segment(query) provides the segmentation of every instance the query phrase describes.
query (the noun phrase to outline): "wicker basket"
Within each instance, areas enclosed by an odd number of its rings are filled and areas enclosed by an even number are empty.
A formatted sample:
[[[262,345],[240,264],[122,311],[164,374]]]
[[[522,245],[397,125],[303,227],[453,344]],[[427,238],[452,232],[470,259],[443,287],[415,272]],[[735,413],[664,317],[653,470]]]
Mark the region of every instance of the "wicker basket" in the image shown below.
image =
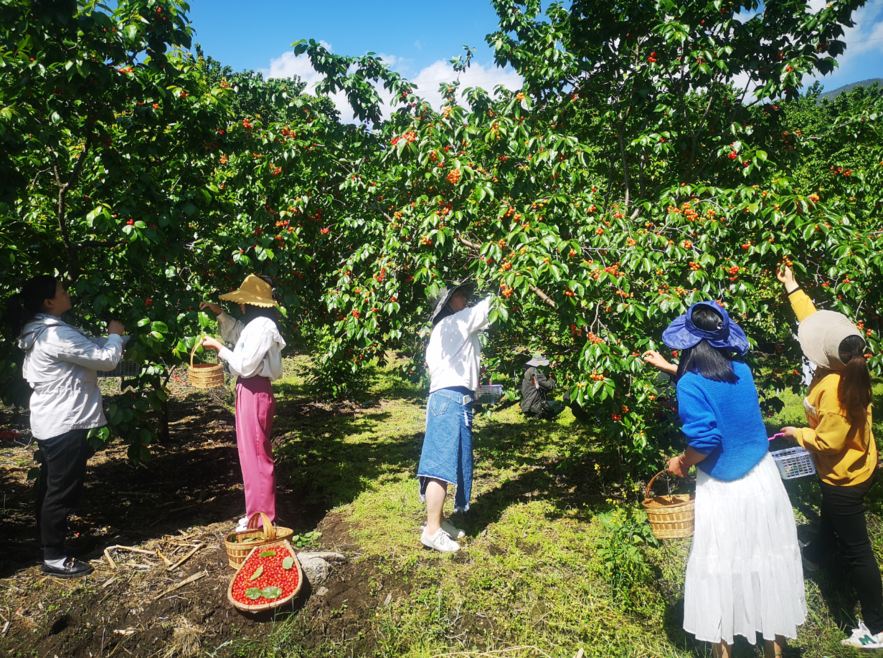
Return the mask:
[[[248,523],[248,530],[229,534],[225,539],[225,544],[227,552],[229,565],[233,568],[237,569],[242,565],[253,548],[262,547],[271,542],[290,539],[295,533],[289,528],[274,526],[266,514],[260,512],[252,515]],[[253,537],[259,538],[256,542],[242,543],[242,539],[248,539]],[[263,529],[258,528],[259,518],[262,524]]]
[[[211,364],[194,364],[193,360],[195,353],[201,342],[197,341],[191,354],[191,359],[189,371],[189,380],[190,384],[193,388],[205,390],[223,387],[225,382],[223,366],[219,363]]]
[[[653,534],[658,539],[664,539],[683,538],[692,536],[694,528],[694,515],[695,494],[668,495],[648,498],[652,486],[657,477],[667,471],[663,470],[658,473],[650,480],[645,491],[645,498],[642,502],[648,517]]]
[[[232,606],[241,611],[255,613],[280,607],[294,599],[301,590],[304,579],[303,572],[295,550],[287,540],[278,540],[251,549],[229,584],[227,592],[227,597]],[[251,605],[241,603],[235,600],[232,595],[233,586],[240,570],[250,556],[258,551],[263,551],[275,547],[288,549],[294,561],[293,568],[297,570],[298,582],[294,590],[288,595],[270,603]]]

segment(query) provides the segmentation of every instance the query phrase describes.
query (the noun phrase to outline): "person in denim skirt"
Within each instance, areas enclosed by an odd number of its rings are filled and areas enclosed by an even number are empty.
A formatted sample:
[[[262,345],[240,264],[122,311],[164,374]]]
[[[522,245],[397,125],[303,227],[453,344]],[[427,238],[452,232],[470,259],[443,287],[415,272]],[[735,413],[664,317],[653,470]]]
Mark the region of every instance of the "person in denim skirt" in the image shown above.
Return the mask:
[[[455,486],[455,511],[468,511],[472,484],[473,464],[472,428],[474,396],[479,384],[480,344],[478,334],[489,325],[489,315],[492,297],[488,297],[473,307],[468,308],[467,292],[461,284],[440,290],[433,301],[434,311],[431,318],[433,327],[426,353],[426,359],[431,379],[426,416],[426,431],[418,471],[420,496],[427,504],[427,521],[420,540],[425,546],[444,552],[456,552],[460,547],[454,540],[466,535],[442,515],[449,483]]]

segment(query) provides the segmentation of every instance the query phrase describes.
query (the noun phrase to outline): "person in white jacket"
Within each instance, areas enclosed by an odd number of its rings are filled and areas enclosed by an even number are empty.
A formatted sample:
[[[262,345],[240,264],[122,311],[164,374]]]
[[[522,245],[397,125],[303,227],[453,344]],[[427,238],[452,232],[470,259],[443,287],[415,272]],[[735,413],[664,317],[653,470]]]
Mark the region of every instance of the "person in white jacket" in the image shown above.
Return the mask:
[[[55,576],[69,578],[83,576],[93,571],[91,566],[68,555],[65,549],[68,516],[79,500],[85,478],[87,462],[94,452],[87,439],[90,430],[106,425],[96,371],[113,370],[121,359],[124,345],[124,326],[118,321],[109,322],[107,338],[93,338],[61,320],[61,315],[72,308],[70,296],[61,283],[51,276],[37,276],[26,282],[21,291],[9,300],[9,316],[18,336],[18,347],[24,351],[23,374],[33,390],[30,400],[30,426],[39,448],[40,471],[36,509],[36,517],[43,556],[42,572]]]
[[[203,338],[202,345],[207,348],[217,350],[219,358],[227,362],[232,373],[237,376],[235,411],[237,443],[244,484],[246,503],[246,516],[239,520],[237,531],[245,530],[249,519],[258,512],[264,512],[272,522],[276,517],[276,483],[271,438],[275,409],[275,403],[271,382],[280,379],[283,373],[281,351],[286,344],[278,329],[275,308],[278,304],[273,297],[272,284],[263,277],[249,275],[238,290],[220,296],[221,300],[239,302],[244,317],[242,322],[225,313],[219,305],[203,301],[199,308],[210,308],[218,318],[222,339],[236,346],[231,350],[212,337]]]
[[[427,504],[427,522],[420,540],[426,546],[442,552],[454,552],[460,549],[455,540],[466,535],[442,515],[449,483],[456,487],[455,511],[468,511],[472,485],[473,461],[472,427],[475,392],[479,385],[481,347],[478,334],[488,327],[492,297],[487,297],[472,308],[467,308],[468,301],[463,285],[441,289],[434,301],[433,327],[426,353],[426,360],[431,378],[426,417],[426,430],[418,471],[420,496]]]

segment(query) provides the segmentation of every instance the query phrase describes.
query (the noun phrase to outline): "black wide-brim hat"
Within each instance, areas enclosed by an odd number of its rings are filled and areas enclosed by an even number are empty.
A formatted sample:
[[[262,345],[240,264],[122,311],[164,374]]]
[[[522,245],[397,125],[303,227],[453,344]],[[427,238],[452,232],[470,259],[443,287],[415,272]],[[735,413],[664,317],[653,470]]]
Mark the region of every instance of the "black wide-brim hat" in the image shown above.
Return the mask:
[[[462,289],[464,293],[469,294],[472,288],[473,283],[466,281],[461,282],[455,282],[449,286],[441,287],[436,295],[430,298],[430,303],[434,309],[429,320],[434,323],[436,318],[442,311],[445,307],[453,294],[458,290]]]

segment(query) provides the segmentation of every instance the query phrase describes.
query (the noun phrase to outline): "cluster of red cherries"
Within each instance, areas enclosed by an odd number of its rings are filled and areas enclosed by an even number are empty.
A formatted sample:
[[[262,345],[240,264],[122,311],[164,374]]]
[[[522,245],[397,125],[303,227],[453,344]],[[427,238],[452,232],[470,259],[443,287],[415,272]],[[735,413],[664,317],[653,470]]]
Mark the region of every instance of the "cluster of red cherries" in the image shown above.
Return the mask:
[[[252,554],[241,567],[234,580],[231,593],[234,600],[244,605],[254,606],[272,603],[288,597],[298,588],[299,574],[295,564],[295,558],[287,548],[282,546],[275,546]]]

